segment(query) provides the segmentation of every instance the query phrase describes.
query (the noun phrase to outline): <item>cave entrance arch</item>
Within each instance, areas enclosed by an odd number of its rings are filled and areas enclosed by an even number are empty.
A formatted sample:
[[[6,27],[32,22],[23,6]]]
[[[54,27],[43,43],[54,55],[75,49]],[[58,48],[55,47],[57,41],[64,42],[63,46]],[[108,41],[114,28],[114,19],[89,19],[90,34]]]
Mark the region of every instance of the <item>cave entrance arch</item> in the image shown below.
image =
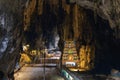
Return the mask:
[[[79,57],[82,56],[81,53],[82,48],[84,49],[82,50],[92,51],[90,52],[95,54],[94,55],[90,55],[90,60],[88,59],[92,66],[95,62],[95,66],[93,66],[97,69],[106,69],[104,68],[110,66],[109,60],[112,58],[109,56],[114,54],[106,54],[109,53],[109,49],[111,49],[111,47],[105,46],[106,45],[108,45],[112,46],[112,44],[108,44],[112,42],[112,36],[113,38],[112,31],[108,23],[109,22],[105,20],[100,17],[92,11],[81,7],[75,4],[68,4],[63,1],[61,4],[57,4],[60,5],[56,7],[56,4],[58,3],[52,3],[46,2],[48,3],[43,4],[43,9],[41,13],[42,14],[38,14],[39,10],[34,10],[36,11],[32,13],[31,20],[29,28],[25,31],[25,35],[27,35],[28,38],[27,42],[30,42],[31,45],[33,45],[41,47],[39,42],[45,42],[45,45],[49,45],[50,41],[55,37],[53,36],[56,32],[59,36],[60,37],[58,45],[61,51],[63,52],[64,46],[64,41],[68,40],[72,40],[76,41],[76,47]],[[27,34],[26,33],[31,33],[31,35]],[[105,44],[103,48],[102,45]],[[105,63],[107,65],[105,66],[104,65]],[[102,68],[98,67],[101,66],[102,66]],[[95,59],[91,59],[91,57],[93,58]],[[50,37],[51,35],[52,37],[52,38]],[[34,40],[32,39],[33,37],[34,39]],[[38,7],[37,5],[36,7]],[[32,38],[31,36],[32,34]],[[83,55],[85,55],[84,53]],[[82,62],[81,64],[83,64]],[[29,41],[30,40],[32,41]],[[106,57],[103,57],[104,56]],[[102,62],[103,61],[105,62]]]

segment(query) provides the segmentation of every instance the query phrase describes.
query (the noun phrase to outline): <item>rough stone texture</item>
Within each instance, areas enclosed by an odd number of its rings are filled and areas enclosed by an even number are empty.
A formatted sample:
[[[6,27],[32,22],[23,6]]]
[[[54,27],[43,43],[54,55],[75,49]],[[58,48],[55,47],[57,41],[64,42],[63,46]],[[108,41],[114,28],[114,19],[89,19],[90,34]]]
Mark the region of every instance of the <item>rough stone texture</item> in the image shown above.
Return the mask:
[[[21,29],[17,27],[19,25],[14,26],[16,25],[13,25],[14,21],[13,22],[13,17],[11,16],[3,16],[4,19],[5,17],[6,23],[5,21],[5,26],[1,27],[2,31],[3,35],[4,34],[0,39],[0,71],[3,71],[6,75],[11,73],[12,72],[13,72],[15,64],[16,64],[17,58],[19,54],[20,46],[19,46],[21,42]]]
[[[108,60],[107,64],[111,58],[110,56],[113,55],[113,56],[115,60],[115,64],[117,64],[116,60],[117,62],[116,56],[117,56],[119,52],[117,52],[119,45],[120,40],[118,40],[118,44],[116,38],[114,41],[114,37],[110,35],[113,35],[119,39],[120,35],[120,8],[119,3],[120,5],[120,0],[70,0],[73,4],[68,3],[69,0],[40,0],[39,4],[42,1],[42,3],[37,6],[36,6],[35,10],[39,9],[38,10],[38,12],[34,10],[32,15],[31,13],[31,18],[30,22],[30,26],[27,26],[29,30],[26,32],[24,32],[24,37],[28,40],[24,40],[26,41],[26,43],[32,42],[30,44],[35,45],[33,46],[39,47],[43,46],[42,41],[47,41],[47,44],[52,40],[54,36],[53,35],[57,33],[58,33],[60,38],[59,44],[61,51],[62,49],[64,44],[64,40],[72,39],[73,40],[75,39],[77,42],[77,47],[79,50],[80,44],[89,44],[89,42],[93,42],[96,41],[97,50],[96,50],[98,54],[97,55],[96,57],[97,59],[106,57],[110,57],[110,59],[105,59],[102,61],[100,61],[103,65],[106,60]],[[24,5],[27,9],[27,5],[29,0],[19,0],[20,2],[17,0],[0,0],[0,71],[4,72],[6,75],[12,72],[14,68],[16,61],[15,61],[19,53],[21,41],[22,41],[23,27],[22,22],[23,18],[22,14],[23,16],[22,10],[24,9]],[[84,9],[90,9],[93,13],[91,18],[89,19],[85,16],[90,16]],[[75,2],[80,6],[84,8],[83,10],[79,7],[75,5]],[[95,22],[94,17],[97,20],[98,24],[94,26]],[[109,23],[110,24],[106,24],[106,19]],[[98,61],[96,60],[97,62],[95,63],[99,63],[99,59]],[[89,23],[90,21],[94,23]],[[115,31],[112,32],[111,29]],[[93,34],[95,38],[93,39]],[[116,53],[115,55],[112,53]],[[83,41],[83,43],[80,42]],[[27,3],[26,5],[24,4]]]
[[[16,62],[18,61],[20,55],[19,53],[20,49],[20,45],[22,41],[22,33],[23,35],[22,29],[22,25],[21,27],[22,22],[21,15],[22,17],[21,11],[21,7],[19,7],[19,3],[20,4],[18,1],[14,0],[10,1],[12,0],[0,0],[0,73],[4,73],[4,76],[1,77],[4,77],[5,80],[8,80],[8,76],[10,79],[10,75],[12,77],[13,75],[12,74],[14,70]],[[2,80],[1,78],[0,76],[0,80]]]
[[[54,34],[54,32],[59,34],[60,39],[59,44],[61,51],[63,50],[64,42],[66,40],[70,40],[68,39],[75,40],[76,40],[77,46],[77,50],[79,50],[80,46],[83,45],[91,45],[91,44],[95,45],[95,62],[97,69],[97,70],[102,71],[107,70],[108,73],[109,67],[118,66],[119,63],[117,62],[118,60],[119,50],[118,48],[120,43],[119,38],[119,26],[116,25],[115,20],[118,20],[116,16],[115,18],[116,10],[118,7],[119,9],[119,5],[117,8],[115,4],[114,7],[110,7],[118,0],[116,0],[112,2],[109,0],[103,0],[105,1],[99,0],[90,0],[92,1],[85,0],[72,0],[73,1],[72,5],[69,1],[71,0],[45,0],[43,2],[39,8],[38,12],[32,14],[35,14],[33,15],[32,16],[32,21],[34,21],[30,24],[33,26],[28,26],[28,30],[29,28],[31,32],[36,33],[34,34],[38,36],[34,36],[33,35],[32,39],[34,38],[33,42],[35,41],[37,44],[36,40],[39,42],[37,39],[39,37],[40,41],[41,40],[43,39],[48,45],[49,41],[51,41]],[[57,29],[55,32],[54,30],[57,28]],[[77,5],[74,2],[76,1]],[[119,4],[118,2],[117,6]]]
[[[87,9],[90,9],[94,11],[95,15],[97,14],[104,19],[108,20],[111,27],[111,28],[115,30],[116,34],[115,36],[118,38],[120,38],[120,5],[119,7],[120,3],[120,0],[69,0],[72,2],[70,3],[77,2],[75,3]]]

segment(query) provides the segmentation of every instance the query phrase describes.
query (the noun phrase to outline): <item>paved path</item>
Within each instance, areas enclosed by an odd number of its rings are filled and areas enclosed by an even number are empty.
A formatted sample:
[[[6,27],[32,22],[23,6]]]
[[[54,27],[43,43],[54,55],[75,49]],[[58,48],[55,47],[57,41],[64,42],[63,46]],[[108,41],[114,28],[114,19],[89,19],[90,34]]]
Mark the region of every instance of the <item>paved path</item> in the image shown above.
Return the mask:
[[[15,80],[44,80],[43,75],[44,77],[44,68],[42,67],[27,67],[29,66],[25,67],[21,68],[22,69],[14,74]],[[64,78],[60,76],[56,68],[54,67],[46,67],[45,70],[45,80],[66,80]]]

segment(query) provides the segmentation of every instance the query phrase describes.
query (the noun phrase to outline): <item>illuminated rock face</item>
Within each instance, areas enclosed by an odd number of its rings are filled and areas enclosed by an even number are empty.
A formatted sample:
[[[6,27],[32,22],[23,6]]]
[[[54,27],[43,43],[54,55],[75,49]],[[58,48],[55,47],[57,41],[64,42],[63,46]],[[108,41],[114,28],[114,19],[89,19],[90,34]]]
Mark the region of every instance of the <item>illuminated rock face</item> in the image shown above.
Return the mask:
[[[120,15],[119,17],[120,13],[119,15],[120,11],[120,8],[119,3],[120,5],[120,0],[69,0],[70,3],[75,3],[87,9],[90,9],[94,11],[94,13],[98,15],[104,19],[108,20],[110,26],[114,31],[115,29],[115,37],[119,39],[120,37]]]
[[[53,35],[57,32],[60,38],[60,45],[59,45],[62,50],[63,46],[63,41],[70,39],[74,40],[78,42],[77,47],[78,50],[80,46],[80,40],[82,40],[82,36],[84,36],[83,34],[85,33],[86,36],[84,37],[88,39],[85,39],[86,42],[87,40],[87,44],[91,42],[90,41],[89,36],[90,38],[92,37],[91,35],[93,34],[89,33],[92,30],[87,31],[89,32],[87,33],[86,34],[87,30],[86,28],[86,33],[84,29],[85,27],[89,28],[90,27],[91,29],[91,26],[87,20],[86,13],[84,9],[75,4],[69,4],[64,0],[60,0],[56,1],[52,0],[44,0],[46,1],[41,0],[37,3],[35,0],[31,0],[28,5],[24,11],[24,29],[30,31],[32,31],[31,28],[31,25],[35,25],[33,26],[34,28],[33,30],[37,36],[37,34],[43,35],[44,35],[44,39],[45,38],[50,38],[43,34],[46,33],[48,35]],[[55,32],[55,28],[57,29]],[[35,42],[37,43],[39,40]],[[33,18],[34,16],[35,18],[35,19]],[[46,40],[48,41],[50,39]],[[31,24],[32,23],[33,23],[35,24]],[[51,33],[48,32],[50,31]],[[34,39],[36,40],[35,37]],[[39,25],[38,23],[39,21]],[[51,30],[50,28],[51,26]],[[41,34],[40,33],[41,30]],[[37,23],[34,23],[35,22]],[[88,34],[90,35],[87,35]]]
[[[95,54],[95,50],[94,46],[90,45],[92,46],[89,45],[85,46],[86,45],[82,45],[80,49],[79,55],[80,59],[80,63],[79,66],[81,71],[83,71],[90,70],[94,68],[94,62]]]

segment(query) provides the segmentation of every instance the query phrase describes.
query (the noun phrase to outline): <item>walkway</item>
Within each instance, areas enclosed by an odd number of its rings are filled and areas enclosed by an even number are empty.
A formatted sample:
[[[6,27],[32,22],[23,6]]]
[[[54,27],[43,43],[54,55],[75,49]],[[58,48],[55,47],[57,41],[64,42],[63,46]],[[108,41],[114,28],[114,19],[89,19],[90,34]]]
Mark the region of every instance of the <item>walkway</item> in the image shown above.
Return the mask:
[[[24,67],[19,71],[16,73],[15,72],[14,78],[15,76],[15,80],[44,80],[44,68],[41,66],[42,67],[38,66],[31,66],[33,67],[29,66],[26,66]],[[57,69],[55,68],[57,67],[46,67],[45,70],[45,80],[66,80],[62,77],[61,77]]]

